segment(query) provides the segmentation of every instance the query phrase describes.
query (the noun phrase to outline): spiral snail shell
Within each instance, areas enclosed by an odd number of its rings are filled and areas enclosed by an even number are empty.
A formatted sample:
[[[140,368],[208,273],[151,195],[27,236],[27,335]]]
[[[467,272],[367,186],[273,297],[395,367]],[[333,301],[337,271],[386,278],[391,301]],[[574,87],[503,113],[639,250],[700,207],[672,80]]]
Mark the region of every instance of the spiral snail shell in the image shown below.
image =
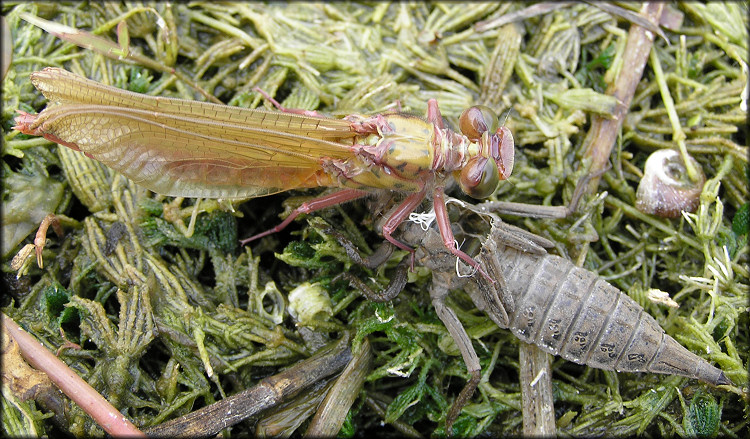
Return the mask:
[[[688,155],[690,161],[699,174],[697,181],[691,181],[680,153],[675,150],[663,149],[657,151],[650,155],[645,164],[644,174],[639,184],[636,195],[636,208],[642,212],[668,218],[674,218],[679,217],[681,211],[695,212],[699,204],[699,200],[705,181],[705,176],[698,162]]]

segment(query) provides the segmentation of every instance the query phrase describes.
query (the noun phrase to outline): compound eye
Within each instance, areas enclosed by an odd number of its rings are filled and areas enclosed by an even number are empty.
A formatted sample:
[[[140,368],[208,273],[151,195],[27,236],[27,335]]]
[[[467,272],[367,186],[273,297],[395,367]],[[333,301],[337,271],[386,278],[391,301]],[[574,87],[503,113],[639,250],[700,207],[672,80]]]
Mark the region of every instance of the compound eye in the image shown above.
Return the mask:
[[[459,119],[459,127],[462,133],[471,140],[475,142],[479,140],[484,132],[495,133],[498,127],[498,121],[497,116],[493,110],[486,106],[480,105],[474,106],[464,110]]]
[[[475,199],[483,199],[488,197],[494,193],[500,181],[498,169],[494,160],[481,157],[476,157],[471,159],[461,171],[459,178],[459,184],[463,192]]]

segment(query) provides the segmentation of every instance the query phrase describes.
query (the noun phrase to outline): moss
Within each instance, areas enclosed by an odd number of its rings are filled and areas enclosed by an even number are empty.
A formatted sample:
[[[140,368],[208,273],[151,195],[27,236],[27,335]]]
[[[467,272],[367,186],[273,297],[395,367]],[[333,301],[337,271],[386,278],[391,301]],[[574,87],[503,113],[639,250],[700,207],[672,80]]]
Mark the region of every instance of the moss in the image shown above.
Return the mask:
[[[462,359],[444,339],[449,336],[430,306],[428,269],[419,268],[396,301],[377,305],[329,280],[339,272],[350,270],[366,281],[386,285],[403,253],[393,255],[384,268],[368,271],[356,267],[324,227],[337,228],[366,252],[383,242],[374,228],[385,202],[354,203],[305,216],[286,231],[256,242],[243,252],[234,241],[276,226],[285,194],[234,203],[164,199],[84,161],[80,153],[71,162],[54,144],[11,131],[15,108],[40,111],[46,103],[28,80],[29,72],[56,65],[104,83],[153,95],[224,102],[245,107],[269,106],[253,88],[259,87],[286,105],[336,116],[402,111],[424,115],[428,99],[437,99],[444,116],[454,127],[462,110],[476,103],[490,104],[515,136],[516,154],[514,173],[492,199],[547,205],[567,204],[579,179],[590,171],[586,137],[596,113],[607,113],[611,99],[605,96],[622,69],[629,24],[587,4],[575,4],[479,33],[474,26],[525,8],[523,4],[342,3],[285,5],[232,2],[219,5],[158,2],[130,10],[120,4],[2,2],[13,40],[13,63],[3,81],[3,232],[24,235],[4,242],[4,272],[11,277],[10,258],[23,244],[32,242],[36,219],[17,221],[14,196],[34,190],[33,200],[24,195],[28,209],[66,215],[64,238],[49,234],[44,269],[29,267],[24,286],[3,309],[49,347],[67,343],[54,318],[40,319],[41,293],[54,285],[64,285],[82,314],[80,334],[101,334],[80,353],[67,349],[60,356],[80,373],[96,377],[97,389],[113,397],[124,414],[144,429],[246,388],[311,354],[319,345],[346,327],[356,332],[355,343],[368,336],[376,356],[363,391],[373,405],[356,405],[346,425],[349,432],[379,429],[383,418],[397,426],[388,434],[403,435],[408,425],[427,436],[443,434],[445,412],[468,377]],[[684,20],[678,30],[659,38],[608,160],[610,165],[596,189],[570,218],[554,220],[507,217],[507,221],[555,241],[554,251],[575,261],[633,295],[680,343],[723,369],[738,386],[728,391],[673,377],[603,372],[556,359],[552,363],[555,406],[561,435],[683,435],[692,427],[695,434],[740,436],[747,431],[748,297],[748,158],[746,116],[747,15],[742,4],[710,5],[679,4]],[[507,331],[498,329],[458,291],[450,302],[471,334],[486,377],[453,428],[464,435],[521,434],[518,344]],[[649,216],[632,207],[646,157],[656,148],[680,148],[697,160],[708,178],[697,211],[672,220]],[[331,296],[333,315],[305,330],[287,316],[284,295],[304,282],[319,282]],[[157,331],[138,361],[125,361],[116,344],[132,347],[151,339],[118,321],[135,284],[147,289]],[[66,43],[18,17],[23,12],[98,34],[100,41],[82,32],[71,36],[88,49]],[[101,432],[78,413],[63,428],[81,436]],[[680,306],[676,310],[651,302],[643,291],[665,291]],[[23,412],[50,431],[55,427],[28,406]],[[232,431],[248,435],[254,425],[249,420]],[[134,379],[117,383],[116,372],[127,371]],[[117,36],[117,24],[126,19],[129,33]],[[681,409],[676,388],[683,392],[689,409]],[[315,190],[292,195],[315,196]]]

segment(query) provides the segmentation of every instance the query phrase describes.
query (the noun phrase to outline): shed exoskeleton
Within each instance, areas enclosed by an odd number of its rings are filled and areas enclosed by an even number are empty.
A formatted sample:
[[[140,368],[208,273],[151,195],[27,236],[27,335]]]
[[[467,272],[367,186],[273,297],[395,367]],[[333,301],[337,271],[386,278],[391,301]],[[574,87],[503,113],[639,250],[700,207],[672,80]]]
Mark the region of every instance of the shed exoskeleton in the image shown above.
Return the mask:
[[[508,329],[520,340],[537,346],[544,351],[573,362],[600,369],[622,372],[646,372],[677,375],[700,380],[713,385],[732,384],[722,371],[688,350],[667,334],[654,318],[630,297],[591,271],[578,267],[568,260],[545,252],[553,243],[542,237],[503,222],[497,215],[473,207],[468,209],[491,217],[492,227],[476,258],[494,283],[481,276],[459,276],[456,258],[447,251],[437,230],[429,228],[425,231],[418,224],[408,223],[399,239],[416,248],[415,258],[418,263],[432,270],[431,300],[439,317],[456,343],[471,377],[456,399],[446,418],[446,432],[475,390],[481,377],[479,360],[468,335],[455,313],[444,301],[451,290],[463,288],[476,306],[501,328]],[[374,292],[361,280],[348,273],[339,275],[371,300],[382,302],[394,299],[406,284],[409,258],[405,258],[395,270],[388,286],[379,292]],[[388,259],[393,249],[387,242],[368,258],[362,258],[352,244],[338,232],[329,230],[340,242],[349,256],[357,263],[372,268],[378,266]]]
[[[552,254],[535,254],[503,243],[498,234],[499,227],[493,227],[493,232],[483,246],[480,258],[493,271],[501,273],[505,280],[506,300],[501,303],[508,317],[507,322],[496,322],[502,327],[510,329],[516,337],[525,342],[534,344],[550,354],[557,355],[570,361],[596,368],[621,372],[646,372],[677,375],[700,380],[715,385],[731,384],[722,371],[688,350],[665,332],[654,318],[630,297],[591,271],[578,267],[568,260]],[[477,279],[477,287],[486,290],[492,287]]]

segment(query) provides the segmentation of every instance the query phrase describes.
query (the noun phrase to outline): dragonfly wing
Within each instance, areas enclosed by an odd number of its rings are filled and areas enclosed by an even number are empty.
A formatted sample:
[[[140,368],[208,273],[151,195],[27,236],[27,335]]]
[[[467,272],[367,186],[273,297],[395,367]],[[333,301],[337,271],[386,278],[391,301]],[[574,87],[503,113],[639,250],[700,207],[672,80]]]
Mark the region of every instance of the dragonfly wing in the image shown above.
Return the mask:
[[[132,92],[104,85],[59,68],[50,67],[31,74],[31,81],[45,96],[53,104],[85,104],[111,106],[144,110],[179,116],[190,116],[222,123],[234,123],[259,129],[278,130],[308,137],[334,141],[355,138],[349,122],[339,119],[307,116],[273,111],[255,110],[203,102],[151,96]]]
[[[260,196],[291,189],[335,185],[321,167],[321,159],[351,156],[350,148],[342,144],[285,132],[251,127],[190,116],[159,113],[138,109],[97,105],[59,104],[48,107],[29,125],[29,131],[74,148],[120,172],[146,188],[165,195],[230,199]]]

